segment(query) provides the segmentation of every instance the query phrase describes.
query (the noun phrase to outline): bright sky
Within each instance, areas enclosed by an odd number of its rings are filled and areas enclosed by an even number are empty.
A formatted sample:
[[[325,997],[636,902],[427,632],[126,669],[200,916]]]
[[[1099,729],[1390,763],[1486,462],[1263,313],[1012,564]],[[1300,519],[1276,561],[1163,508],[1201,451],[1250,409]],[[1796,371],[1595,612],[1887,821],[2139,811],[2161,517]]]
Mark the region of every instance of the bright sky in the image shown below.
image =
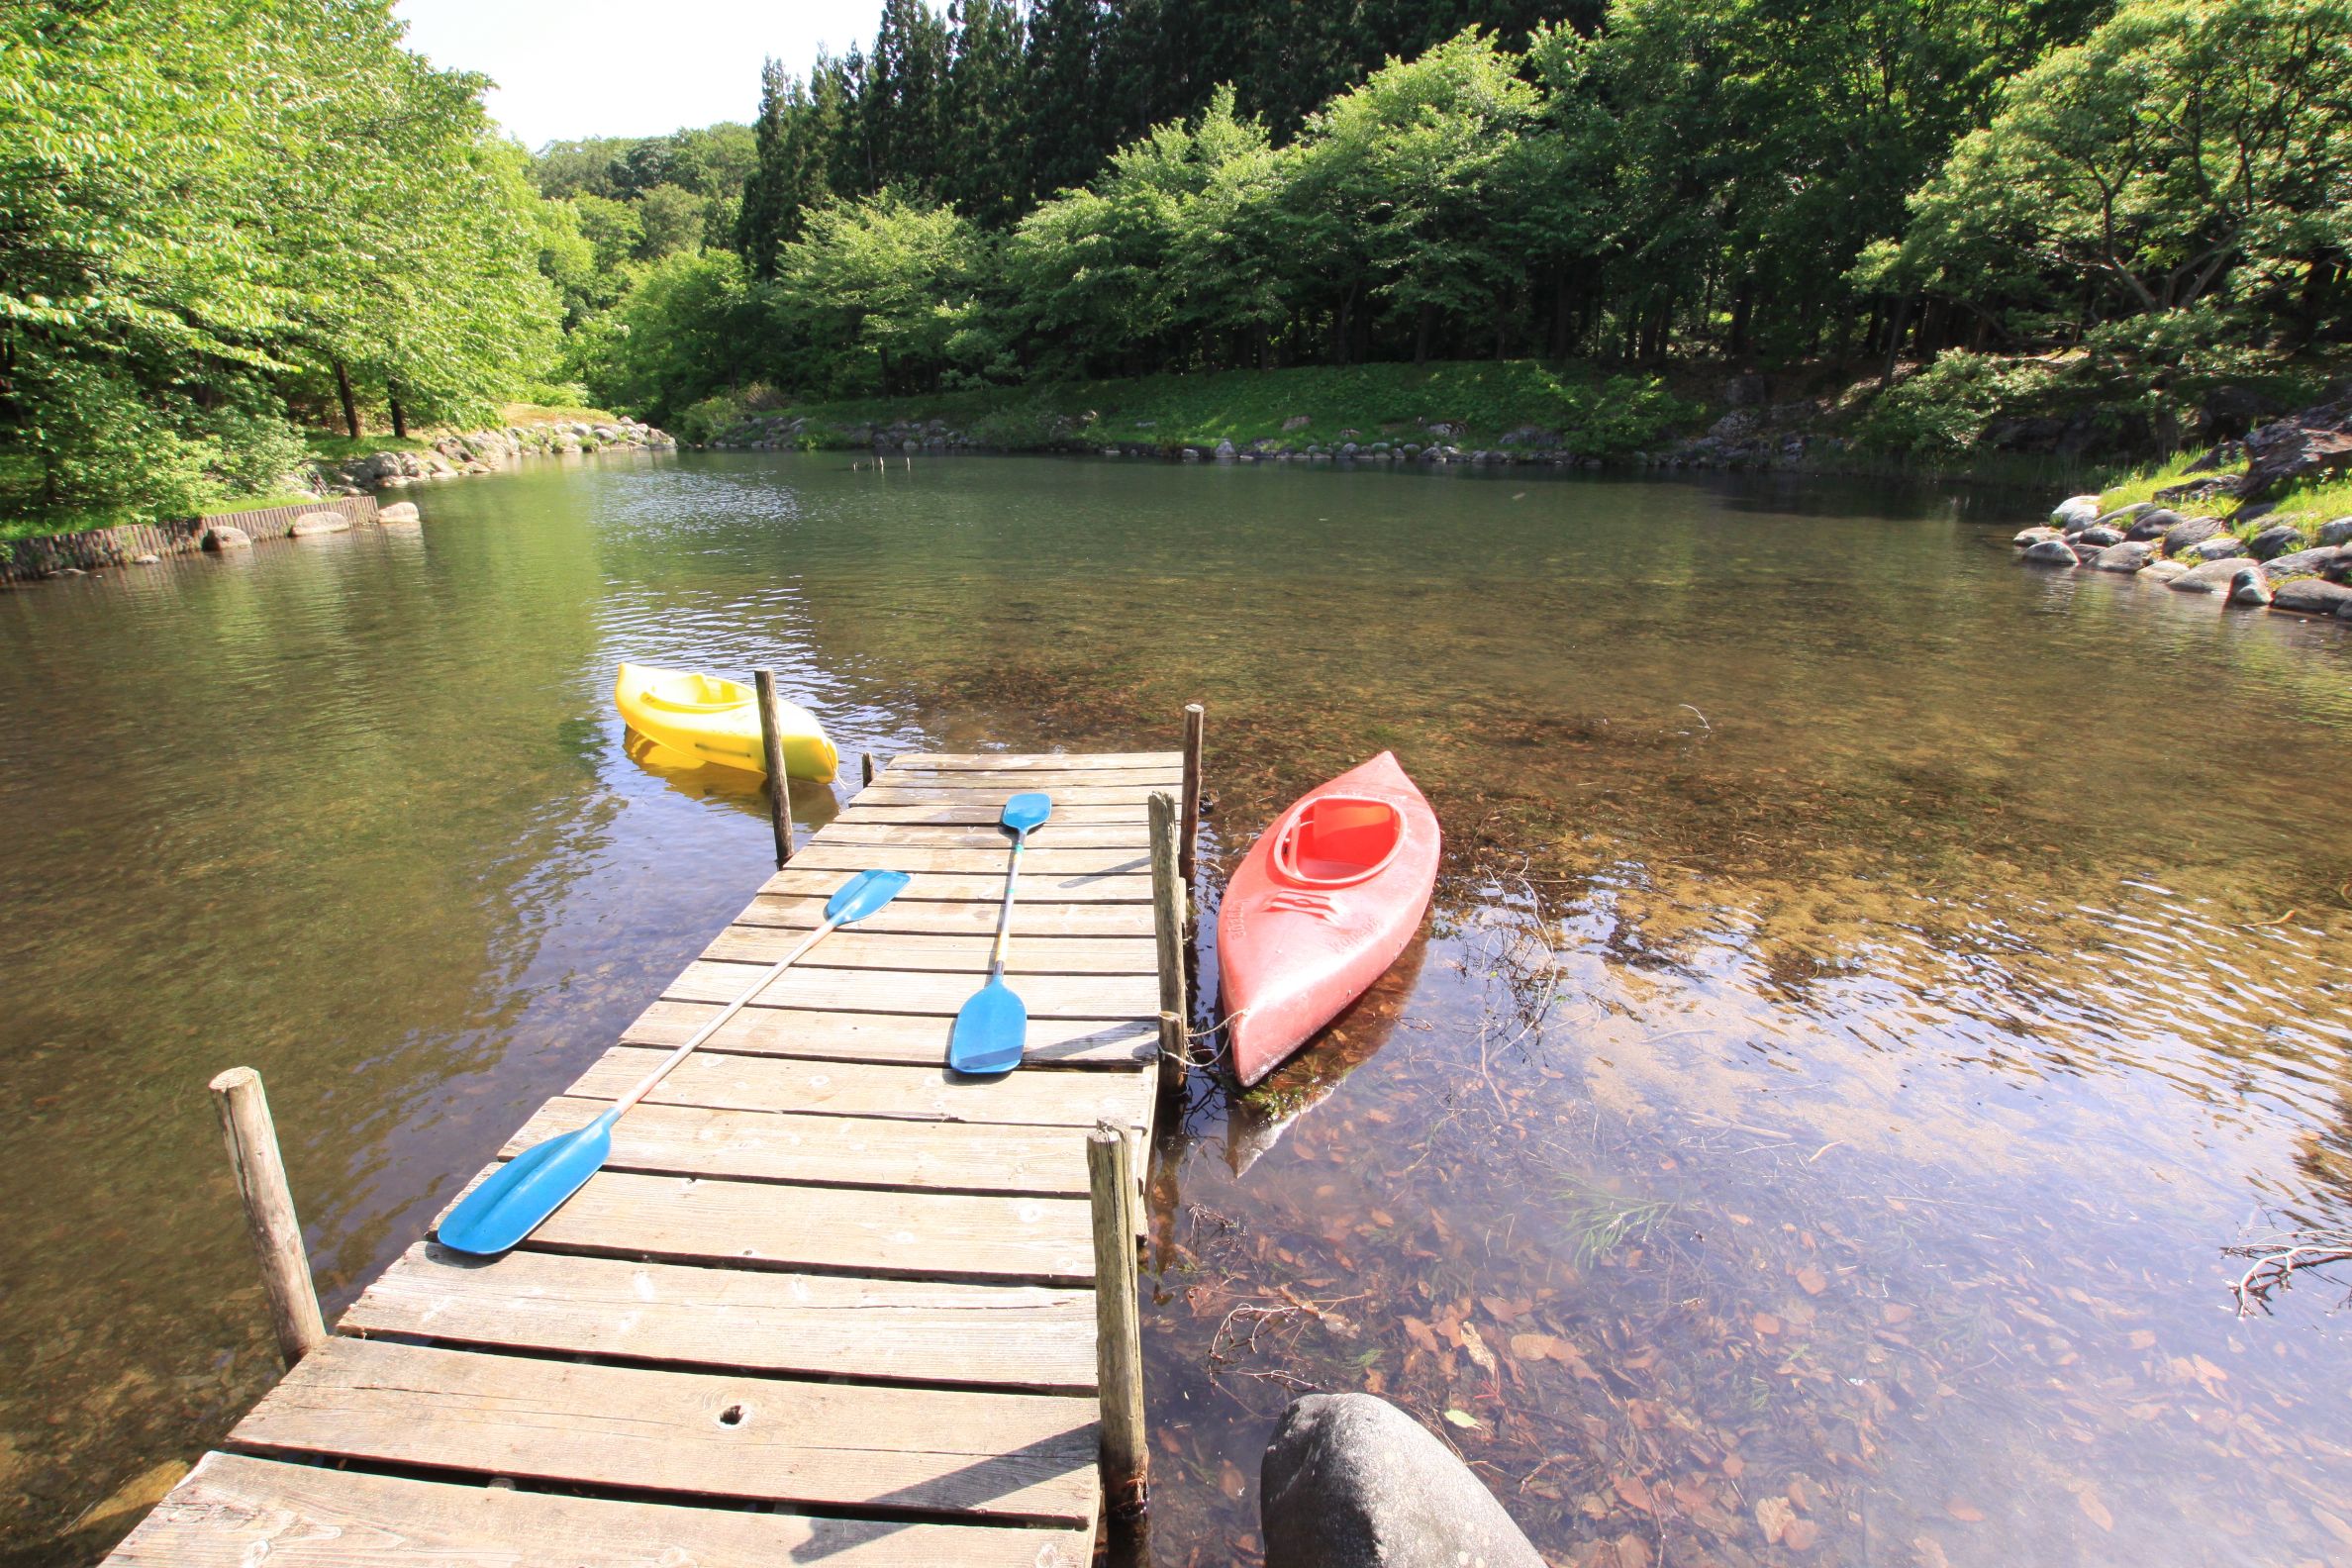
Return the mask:
[[[806,71],[822,44],[837,53],[871,39],[881,0],[397,0],[394,13],[408,25],[408,46],[440,65],[482,72],[498,83],[486,100],[492,113],[526,146],[596,136],[644,136],[726,120],[750,121],[757,109],[761,59],[776,56],[796,71]]]

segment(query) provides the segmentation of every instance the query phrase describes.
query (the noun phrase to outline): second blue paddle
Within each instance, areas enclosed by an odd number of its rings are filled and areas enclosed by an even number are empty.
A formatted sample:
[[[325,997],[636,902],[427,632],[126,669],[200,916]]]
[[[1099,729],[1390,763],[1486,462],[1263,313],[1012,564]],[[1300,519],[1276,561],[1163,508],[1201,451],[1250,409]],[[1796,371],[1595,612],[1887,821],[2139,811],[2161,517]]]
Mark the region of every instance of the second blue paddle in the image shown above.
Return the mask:
[[[1028,833],[1047,821],[1051,812],[1051,797],[1038,791],[1011,795],[1001,813],[1001,826],[1016,833],[987,983],[964,1004],[954,1023],[948,1048],[948,1066],[958,1072],[977,1075],[1001,1074],[1019,1066],[1023,1058],[1028,1017],[1025,1003],[1003,980],[1019,868]]]

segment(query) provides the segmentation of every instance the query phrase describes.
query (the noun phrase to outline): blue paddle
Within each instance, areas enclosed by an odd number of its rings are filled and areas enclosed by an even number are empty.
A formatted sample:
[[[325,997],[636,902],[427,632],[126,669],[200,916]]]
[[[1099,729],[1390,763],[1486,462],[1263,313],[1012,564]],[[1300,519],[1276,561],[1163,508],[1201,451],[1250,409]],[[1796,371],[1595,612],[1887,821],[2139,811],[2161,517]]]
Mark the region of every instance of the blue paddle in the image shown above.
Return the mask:
[[[1052,808],[1048,794],[1027,791],[1009,797],[1001,816],[1001,825],[1016,833],[987,983],[964,1004],[954,1023],[948,1047],[948,1065],[957,1072],[976,1075],[1003,1074],[1021,1065],[1026,1039],[1027,1012],[1025,1003],[1003,980],[1019,866],[1028,833],[1047,821]]]
[[[779,975],[835,928],[862,920],[883,908],[909,883],[905,872],[869,870],[850,878],[830,898],[822,925],[686,1040],[608,1111],[583,1127],[545,1139],[499,1167],[441,1222],[437,1237],[442,1245],[469,1255],[494,1255],[516,1246],[601,1168],[611,1152],[613,1127],[621,1117],[650,1093],[667,1075]]]

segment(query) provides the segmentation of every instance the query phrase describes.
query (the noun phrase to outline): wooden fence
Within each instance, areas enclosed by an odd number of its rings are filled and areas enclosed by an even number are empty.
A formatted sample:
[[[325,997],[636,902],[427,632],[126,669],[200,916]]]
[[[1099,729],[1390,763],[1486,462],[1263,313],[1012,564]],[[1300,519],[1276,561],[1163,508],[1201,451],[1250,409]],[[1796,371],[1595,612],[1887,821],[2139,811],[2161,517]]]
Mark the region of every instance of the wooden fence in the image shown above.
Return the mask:
[[[286,538],[298,517],[321,511],[341,511],[358,525],[376,522],[379,508],[373,496],[324,498],[315,502],[248,512],[212,515],[154,525],[132,525],[93,531],[22,539],[0,544],[0,583],[33,580],[73,568],[87,570],[124,565],[143,553],[164,555],[197,551],[206,529],[216,524],[240,528],[255,540]]]

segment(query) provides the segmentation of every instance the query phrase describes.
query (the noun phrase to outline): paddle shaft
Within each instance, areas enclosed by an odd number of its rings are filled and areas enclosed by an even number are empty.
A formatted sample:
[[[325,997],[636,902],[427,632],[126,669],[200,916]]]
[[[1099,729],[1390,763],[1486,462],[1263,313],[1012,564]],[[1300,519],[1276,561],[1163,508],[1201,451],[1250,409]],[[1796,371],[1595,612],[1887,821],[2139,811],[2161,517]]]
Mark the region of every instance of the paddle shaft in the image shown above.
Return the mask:
[[[766,970],[741,994],[678,1047],[616,1103],[608,1115],[615,1120],[642,1100],[677,1066],[751,1001],[755,996],[842,922],[830,918],[783,958]]]
[[[1014,907],[1016,886],[1022,853],[1025,847],[1028,830],[1020,830],[1011,853],[1007,884],[991,957],[990,978],[1000,978],[1005,966],[1009,944],[1011,920]]]

